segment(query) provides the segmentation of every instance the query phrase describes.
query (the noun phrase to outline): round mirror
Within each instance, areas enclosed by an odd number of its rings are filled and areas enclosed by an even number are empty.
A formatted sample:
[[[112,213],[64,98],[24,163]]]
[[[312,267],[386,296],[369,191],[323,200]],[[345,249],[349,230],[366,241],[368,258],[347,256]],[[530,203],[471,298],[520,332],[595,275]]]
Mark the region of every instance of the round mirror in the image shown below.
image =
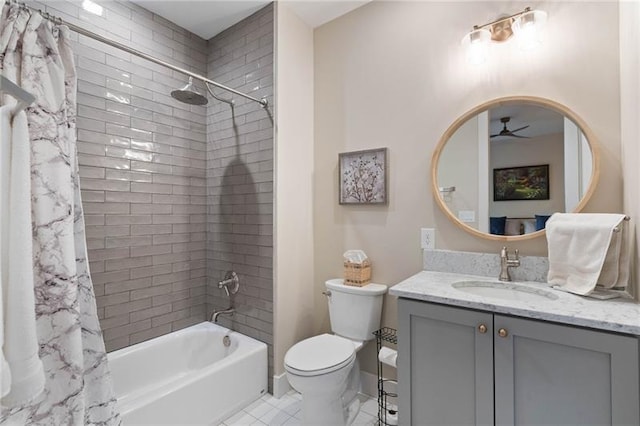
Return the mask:
[[[467,232],[491,240],[523,240],[543,235],[546,221],[554,212],[580,212],[595,190],[599,174],[599,154],[593,134],[582,120],[566,107],[550,100],[534,97],[508,97],[494,100],[476,107],[459,118],[446,130],[434,152],[432,162],[432,190],[438,205],[451,220]]]

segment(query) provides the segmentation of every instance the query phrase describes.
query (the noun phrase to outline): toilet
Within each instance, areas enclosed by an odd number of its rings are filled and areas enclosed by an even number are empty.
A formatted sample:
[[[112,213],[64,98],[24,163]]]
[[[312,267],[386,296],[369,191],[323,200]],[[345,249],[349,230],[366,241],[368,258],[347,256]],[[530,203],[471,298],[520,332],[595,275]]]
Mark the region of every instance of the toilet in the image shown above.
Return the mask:
[[[365,342],[374,339],[373,333],[380,327],[383,296],[387,290],[387,286],[373,283],[362,287],[345,286],[342,279],[332,279],[325,282],[331,324],[332,334],[323,334],[302,340],[291,347],[287,352],[284,359],[286,374],[290,385],[302,395],[302,417],[304,425],[347,425],[352,423],[361,408],[357,396],[360,385],[360,373],[356,352],[362,348]]]

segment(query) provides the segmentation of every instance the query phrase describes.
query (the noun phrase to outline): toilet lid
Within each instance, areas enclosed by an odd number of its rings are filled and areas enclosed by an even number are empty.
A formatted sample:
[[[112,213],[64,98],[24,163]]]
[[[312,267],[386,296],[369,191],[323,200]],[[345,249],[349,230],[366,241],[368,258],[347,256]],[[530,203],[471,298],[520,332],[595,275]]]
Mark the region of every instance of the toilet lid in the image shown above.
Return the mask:
[[[350,363],[355,357],[355,347],[353,342],[338,336],[327,334],[324,334],[306,339],[296,344],[288,350],[285,356],[285,367],[295,374],[304,375],[316,375],[328,373],[337,370]]]

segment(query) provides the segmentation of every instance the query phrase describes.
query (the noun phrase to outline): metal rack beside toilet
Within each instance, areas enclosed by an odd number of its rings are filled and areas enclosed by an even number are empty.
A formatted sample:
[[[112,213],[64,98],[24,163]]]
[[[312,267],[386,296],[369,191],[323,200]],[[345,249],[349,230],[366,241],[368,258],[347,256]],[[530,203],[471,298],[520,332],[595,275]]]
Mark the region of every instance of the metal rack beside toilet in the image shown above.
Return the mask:
[[[385,426],[397,425],[397,393],[388,391],[389,384],[394,384],[394,388],[397,388],[397,381],[384,378],[383,373],[383,363],[378,360],[377,365],[378,411],[378,424]],[[382,327],[373,333],[376,337],[376,354],[379,354],[384,342],[397,345],[397,330],[389,327]],[[396,401],[396,405],[392,407],[389,401],[390,397]],[[390,416],[394,416],[396,421],[391,421]]]

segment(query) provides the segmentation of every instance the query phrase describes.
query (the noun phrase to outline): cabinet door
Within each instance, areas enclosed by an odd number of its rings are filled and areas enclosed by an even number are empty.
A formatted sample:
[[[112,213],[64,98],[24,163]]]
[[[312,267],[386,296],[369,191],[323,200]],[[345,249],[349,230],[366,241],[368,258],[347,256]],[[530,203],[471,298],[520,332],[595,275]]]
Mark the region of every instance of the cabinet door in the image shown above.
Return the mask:
[[[409,300],[399,299],[398,369],[399,419],[401,425],[493,425],[493,361],[492,314]]]
[[[640,408],[638,338],[537,321],[494,315],[495,367],[495,425],[640,425]],[[503,337],[499,335],[501,328],[507,334]]]

